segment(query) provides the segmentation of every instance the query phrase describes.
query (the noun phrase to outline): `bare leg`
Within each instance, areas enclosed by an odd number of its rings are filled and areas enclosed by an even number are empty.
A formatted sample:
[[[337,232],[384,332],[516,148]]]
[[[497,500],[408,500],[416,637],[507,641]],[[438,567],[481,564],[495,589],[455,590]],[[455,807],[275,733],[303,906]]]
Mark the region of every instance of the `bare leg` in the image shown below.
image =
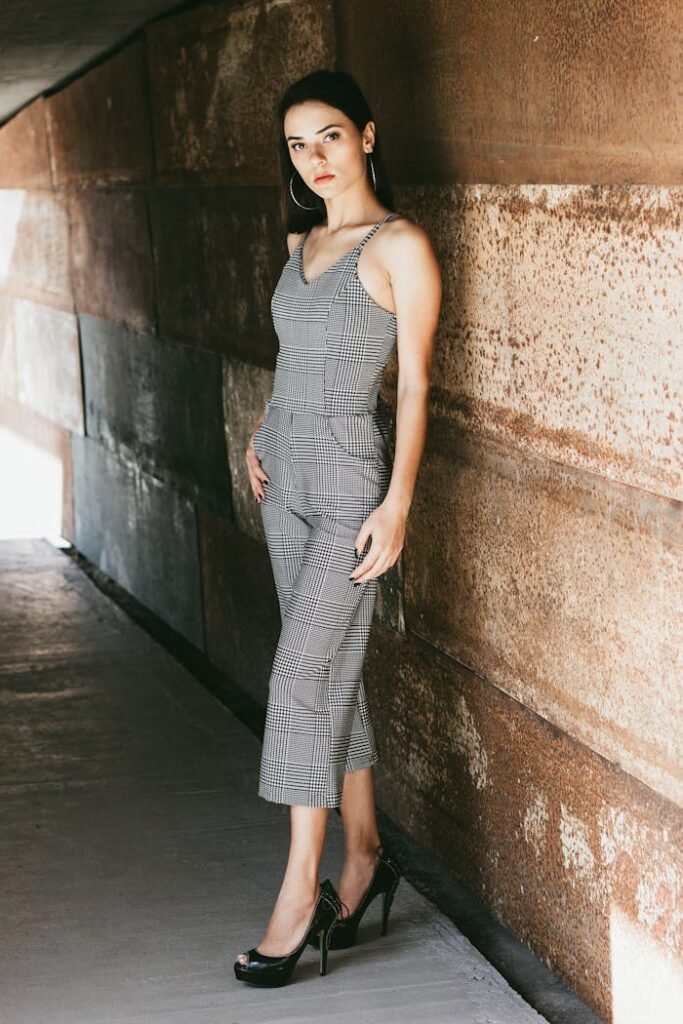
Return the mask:
[[[263,954],[273,956],[289,954],[301,942],[311,918],[320,890],[318,878],[330,808],[301,806],[290,806],[291,837],[289,855],[284,877],[265,935],[256,948]],[[246,954],[242,953],[235,959],[243,964],[247,962]]]
[[[346,907],[342,907],[342,918],[355,911],[369,885],[378,860],[376,849],[380,843],[376,817],[373,768],[368,768],[345,774],[340,809],[343,823],[345,847],[345,858],[337,891]]]

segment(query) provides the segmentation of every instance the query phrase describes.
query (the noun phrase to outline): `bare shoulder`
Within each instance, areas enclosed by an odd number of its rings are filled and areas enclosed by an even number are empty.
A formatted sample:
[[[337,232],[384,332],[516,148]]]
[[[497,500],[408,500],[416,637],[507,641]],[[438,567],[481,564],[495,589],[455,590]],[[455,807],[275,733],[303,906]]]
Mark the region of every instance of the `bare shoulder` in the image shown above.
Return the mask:
[[[291,232],[287,234],[287,245],[290,257],[303,238],[305,233]]]
[[[390,285],[399,322],[412,323],[412,318],[418,316],[422,318],[421,323],[434,325],[438,319],[443,287],[441,268],[429,234],[422,226],[404,216],[388,222],[385,226],[387,230],[381,260]]]
[[[422,226],[402,215],[385,224],[379,235],[384,235],[384,242],[381,255],[391,276],[399,273],[401,269],[417,266],[419,261],[433,268],[438,266],[435,251],[429,234]]]

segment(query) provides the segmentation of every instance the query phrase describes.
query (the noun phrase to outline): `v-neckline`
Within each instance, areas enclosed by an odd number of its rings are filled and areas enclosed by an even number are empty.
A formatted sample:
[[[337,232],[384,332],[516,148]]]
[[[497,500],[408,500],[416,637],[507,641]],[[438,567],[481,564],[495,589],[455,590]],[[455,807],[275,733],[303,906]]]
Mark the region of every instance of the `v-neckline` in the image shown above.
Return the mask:
[[[341,255],[337,260],[322,272],[311,279],[307,280],[304,272],[303,261],[303,251],[310,229],[309,229],[297,248],[298,258],[299,278],[306,287],[310,287],[336,267],[353,253],[356,248],[363,244],[375,228],[381,224],[393,214],[391,212],[374,224],[358,243],[346,252]]]

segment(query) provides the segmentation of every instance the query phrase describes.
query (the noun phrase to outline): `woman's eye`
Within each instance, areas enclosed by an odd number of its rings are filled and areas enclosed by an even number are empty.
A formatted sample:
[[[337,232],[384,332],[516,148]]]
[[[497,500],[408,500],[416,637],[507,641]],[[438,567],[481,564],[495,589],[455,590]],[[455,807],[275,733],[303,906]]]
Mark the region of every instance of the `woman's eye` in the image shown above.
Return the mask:
[[[335,131],[330,132],[324,137],[325,139],[334,137],[335,138],[339,138],[339,132]],[[297,147],[303,145],[303,143],[297,142],[290,147],[295,151],[297,151]]]

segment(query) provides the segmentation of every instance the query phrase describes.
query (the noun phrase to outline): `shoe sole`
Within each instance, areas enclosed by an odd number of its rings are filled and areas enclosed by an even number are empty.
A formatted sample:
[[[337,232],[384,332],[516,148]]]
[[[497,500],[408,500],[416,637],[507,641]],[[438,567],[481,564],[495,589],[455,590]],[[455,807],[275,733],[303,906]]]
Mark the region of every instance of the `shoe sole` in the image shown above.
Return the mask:
[[[281,978],[260,978],[256,975],[240,972],[236,970],[235,973],[237,979],[255,987],[271,988],[280,987],[290,982],[291,975]]]

